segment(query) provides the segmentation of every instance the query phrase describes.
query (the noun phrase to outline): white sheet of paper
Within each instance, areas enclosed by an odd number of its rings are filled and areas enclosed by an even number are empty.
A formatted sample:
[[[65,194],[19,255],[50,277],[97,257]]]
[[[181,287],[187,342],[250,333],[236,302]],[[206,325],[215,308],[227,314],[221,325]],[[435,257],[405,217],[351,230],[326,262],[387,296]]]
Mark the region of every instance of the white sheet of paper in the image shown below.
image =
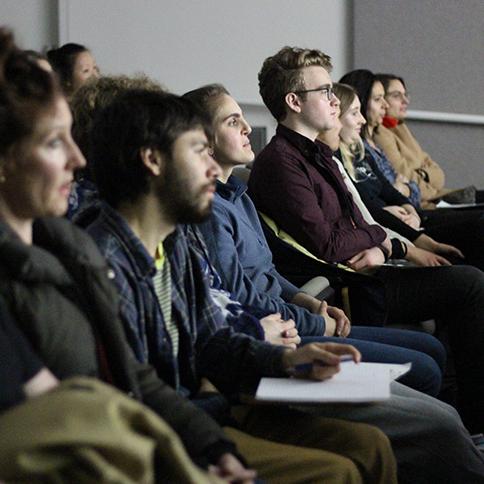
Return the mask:
[[[365,363],[356,364],[352,362],[341,363],[341,371],[331,379],[323,381],[317,381],[294,378],[262,378],[255,397],[257,401],[295,403],[299,404],[304,403],[367,402],[386,400],[390,397],[390,382],[409,371],[412,363],[402,364],[395,364]]]
[[[484,204],[480,203],[450,203],[443,201],[445,200],[440,200],[436,205],[437,208],[451,208],[455,209],[462,208],[479,207],[484,205]]]

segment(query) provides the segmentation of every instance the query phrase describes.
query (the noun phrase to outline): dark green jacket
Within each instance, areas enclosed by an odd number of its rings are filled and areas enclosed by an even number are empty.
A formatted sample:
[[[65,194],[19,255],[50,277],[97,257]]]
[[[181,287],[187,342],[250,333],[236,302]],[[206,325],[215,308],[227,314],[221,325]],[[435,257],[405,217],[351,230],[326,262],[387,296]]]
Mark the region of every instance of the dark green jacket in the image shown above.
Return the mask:
[[[110,272],[105,261],[88,235],[64,219],[48,218],[34,222],[32,246],[25,245],[5,224],[0,223],[0,291],[4,296],[13,314],[34,348],[50,370],[61,379],[77,375],[95,376],[99,372],[97,339],[102,342],[115,386],[143,402],[155,411],[177,432],[192,458],[202,465],[215,460],[224,452],[235,451],[233,444],[227,440],[219,426],[208,416],[158,378],[153,368],[137,362],[128,346],[118,318],[118,296],[115,288],[109,279]]]

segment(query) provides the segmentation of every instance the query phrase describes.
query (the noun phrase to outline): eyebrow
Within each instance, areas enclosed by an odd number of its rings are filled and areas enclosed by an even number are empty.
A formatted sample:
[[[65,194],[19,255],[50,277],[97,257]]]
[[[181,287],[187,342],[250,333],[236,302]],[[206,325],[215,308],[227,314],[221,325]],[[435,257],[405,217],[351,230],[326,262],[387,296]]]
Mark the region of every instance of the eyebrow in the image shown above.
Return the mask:
[[[241,118],[241,114],[239,113],[232,113],[228,115],[222,119],[222,123],[223,122],[227,120],[232,117]]]

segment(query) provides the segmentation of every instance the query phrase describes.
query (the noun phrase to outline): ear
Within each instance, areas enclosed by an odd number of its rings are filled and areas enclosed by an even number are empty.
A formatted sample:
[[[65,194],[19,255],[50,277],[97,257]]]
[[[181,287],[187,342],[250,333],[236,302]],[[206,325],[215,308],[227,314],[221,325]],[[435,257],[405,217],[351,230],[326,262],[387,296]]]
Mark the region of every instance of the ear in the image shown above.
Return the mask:
[[[162,154],[157,150],[150,148],[141,148],[139,152],[142,162],[152,176],[158,176],[162,173],[163,169],[164,161]]]
[[[301,111],[301,101],[300,97],[296,94],[292,92],[286,94],[285,99],[286,104],[289,110],[298,113],[302,112]]]

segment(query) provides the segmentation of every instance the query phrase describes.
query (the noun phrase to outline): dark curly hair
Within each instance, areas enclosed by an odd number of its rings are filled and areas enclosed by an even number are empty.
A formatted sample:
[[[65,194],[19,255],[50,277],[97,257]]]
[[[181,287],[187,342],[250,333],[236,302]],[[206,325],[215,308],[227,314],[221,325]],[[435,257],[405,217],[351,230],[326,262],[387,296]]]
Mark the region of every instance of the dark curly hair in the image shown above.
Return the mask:
[[[122,94],[96,116],[93,124],[91,142],[91,169],[101,197],[114,207],[125,201],[133,202],[149,191],[149,174],[142,163],[139,151],[144,148],[152,148],[171,158],[173,145],[179,136],[192,129],[202,128],[210,139],[211,137],[210,121],[190,100],[164,92],[133,89]]]

